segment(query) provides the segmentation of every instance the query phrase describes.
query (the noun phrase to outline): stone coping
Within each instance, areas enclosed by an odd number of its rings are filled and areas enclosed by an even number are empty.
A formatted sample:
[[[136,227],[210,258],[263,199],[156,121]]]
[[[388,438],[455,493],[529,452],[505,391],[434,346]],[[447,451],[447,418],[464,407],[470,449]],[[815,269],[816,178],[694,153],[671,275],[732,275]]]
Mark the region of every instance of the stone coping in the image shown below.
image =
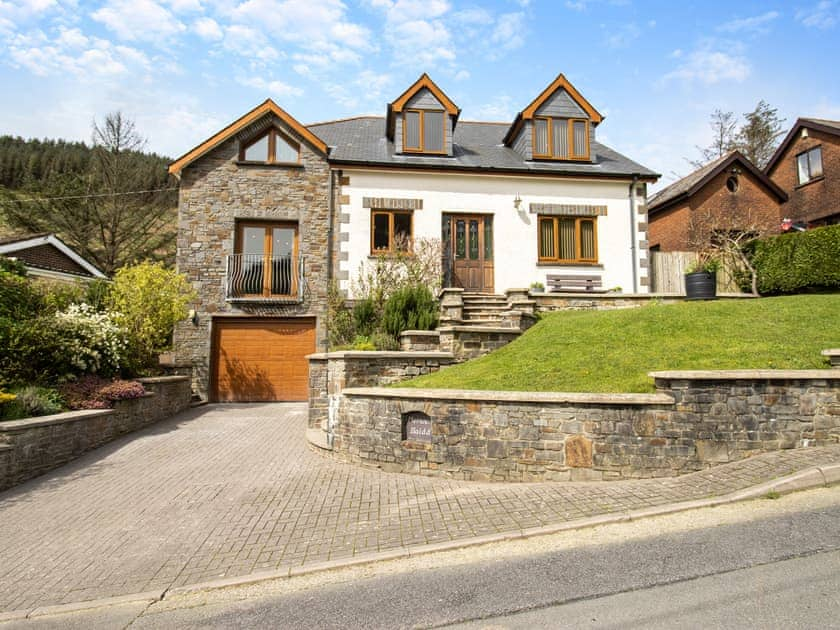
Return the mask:
[[[558,403],[616,405],[672,405],[675,401],[672,396],[665,394],[597,393],[505,391],[477,390],[401,388],[358,387],[344,389],[341,394],[349,396],[444,400],[457,400],[491,402],[532,403]]]
[[[422,336],[435,337],[439,336],[439,332],[436,330],[431,331],[427,330],[405,330],[400,333],[400,335]]]
[[[840,356],[840,348],[835,348],[831,349],[826,349],[821,351],[821,355],[830,357],[835,356]]]
[[[707,370],[663,371],[650,372],[648,375],[656,379],[685,380],[840,380],[840,373],[835,369],[775,370],[753,370],[744,369],[740,370]]]
[[[146,384],[169,383],[189,380],[190,377],[183,375],[174,375],[170,376],[142,377],[131,379],[141,383],[142,384]]]
[[[336,351],[338,352],[320,353],[316,353],[305,356],[308,359],[320,360],[337,359],[453,359],[454,355],[449,352],[417,351]]]
[[[445,326],[438,328],[442,332],[459,332],[496,333],[514,334],[519,335],[523,332],[517,328],[510,328],[474,325],[457,325],[455,326]]]
[[[17,420],[0,422],[0,433],[19,431],[28,429],[54,425],[70,422],[79,421],[94,417],[109,415],[115,413],[115,409],[92,409],[90,410],[81,410],[65,412],[57,414],[27,418]]]
[[[590,299],[601,300],[609,300],[632,299],[654,300],[659,298],[678,299],[686,299],[685,294],[679,293],[626,293],[607,291],[609,292],[589,292],[585,291],[573,292],[540,292],[530,291],[530,296],[536,298],[548,298],[552,297],[575,298],[585,297]],[[724,299],[735,299],[758,298],[758,296],[746,293],[717,293],[716,297]]]

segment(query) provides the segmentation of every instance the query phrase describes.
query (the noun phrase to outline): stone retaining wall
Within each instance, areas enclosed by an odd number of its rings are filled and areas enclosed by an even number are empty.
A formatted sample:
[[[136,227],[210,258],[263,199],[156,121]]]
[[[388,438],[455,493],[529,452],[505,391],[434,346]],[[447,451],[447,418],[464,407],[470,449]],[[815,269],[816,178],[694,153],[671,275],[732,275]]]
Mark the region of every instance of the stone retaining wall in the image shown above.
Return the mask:
[[[330,421],[330,408],[335,409],[340,391],[350,387],[373,387],[394,384],[421,375],[437,371],[441,368],[455,362],[453,354],[444,352],[420,352],[346,351],[344,352],[320,353],[309,356],[309,427],[327,429]]]
[[[122,435],[136,430],[173,415],[189,407],[191,395],[190,379],[187,375],[139,379],[147,391],[147,395],[141,398],[116,402],[114,409],[76,411],[53,415],[0,423],[0,490],[8,488],[60,466]]]
[[[478,480],[521,481],[562,480],[599,480],[678,475],[767,451],[840,442],[840,375],[837,370],[778,371],[654,372],[657,394],[576,394],[363,388],[345,389],[337,400],[332,445],[334,455],[345,460],[377,466],[386,470]],[[407,429],[409,422],[419,422],[414,429]],[[408,435],[421,435],[421,439],[407,439]],[[422,423],[428,422],[428,437]]]
[[[685,301],[685,296],[677,294],[626,294],[617,292],[601,293],[580,293],[530,293],[531,299],[536,302],[536,311],[541,312],[569,310],[608,310],[620,308],[629,308],[641,306],[654,302],[662,304],[679,303]],[[718,299],[751,299],[755,297],[747,294],[718,294]]]

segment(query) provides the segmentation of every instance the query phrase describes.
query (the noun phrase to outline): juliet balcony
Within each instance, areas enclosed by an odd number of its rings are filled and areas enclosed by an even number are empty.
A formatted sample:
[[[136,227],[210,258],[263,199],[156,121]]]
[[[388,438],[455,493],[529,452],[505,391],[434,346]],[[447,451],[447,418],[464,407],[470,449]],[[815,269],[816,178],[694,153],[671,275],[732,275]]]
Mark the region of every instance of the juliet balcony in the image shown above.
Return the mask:
[[[226,299],[230,301],[250,301],[259,302],[274,301],[297,302],[302,301],[305,284],[305,260],[303,256],[269,256],[258,254],[237,254],[226,256]]]

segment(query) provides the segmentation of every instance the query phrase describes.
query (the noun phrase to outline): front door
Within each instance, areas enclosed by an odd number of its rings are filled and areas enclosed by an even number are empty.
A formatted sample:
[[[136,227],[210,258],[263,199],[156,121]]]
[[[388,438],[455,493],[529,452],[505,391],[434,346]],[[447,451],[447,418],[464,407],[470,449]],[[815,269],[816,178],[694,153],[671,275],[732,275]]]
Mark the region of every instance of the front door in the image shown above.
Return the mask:
[[[461,287],[469,291],[494,292],[493,235],[492,215],[478,215],[450,214],[443,215],[442,232],[446,270],[446,278],[447,286]]]

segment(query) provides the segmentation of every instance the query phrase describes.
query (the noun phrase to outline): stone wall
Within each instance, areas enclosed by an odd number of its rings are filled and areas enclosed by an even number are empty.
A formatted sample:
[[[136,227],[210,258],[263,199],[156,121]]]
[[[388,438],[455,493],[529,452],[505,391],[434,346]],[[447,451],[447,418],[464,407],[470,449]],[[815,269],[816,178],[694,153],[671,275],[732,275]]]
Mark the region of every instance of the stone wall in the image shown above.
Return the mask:
[[[114,409],[74,411],[60,414],[0,423],[0,491],[60,466],[122,435],[152,424],[188,408],[190,403],[190,379],[185,376],[140,379],[147,391],[147,395],[138,399],[117,401]]]
[[[336,409],[340,392],[349,387],[375,387],[393,384],[424,374],[434,372],[455,362],[452,354],[443,352],[371,352],[349,351],[345,352],[321,353],[309,356],[309,427],[327,430],[330,422],[330,408]]]
[[[332,442],[333,454],[343,460],[377,466],[386,470],[478,480],[521,481],[560,480],[600,480],[678,475],[767,451],[840,442],[840,374],[835,370],[804,370],[800,371],[655,372],[656,394],[579,394],[354,388],[344,390],[336,403]],[[430,424],[429,441],[406,440],[406,422],[411,420],[424,413]]]
[[[239,138],[232,138],[185,168],[180,181],[178,230],[176,260],[178,270],[186,274],[197,294],[196,302],[189,306],[197,311],[197,325],[187,320],[177,323],[174,336],[175,362],[193,365],[194,389],[206,399],[209,381],[211,326],[213,317],[224,315],[271,317],[315,316],[316,320],[316,337],[320,345],[326,336],[323,319],[326,312],[328,277],[328,240],[331,228],[329,195],[331,174],[326,158],[276,118],[273,123],[300,143],[300,165],[243,164],[239,162]],[[226,257],[234,253],[236,221],[253,220],[294,222],[298,225],[299,254],[305,258],[306,285],[302,300],[248,302],[226,300]]]

